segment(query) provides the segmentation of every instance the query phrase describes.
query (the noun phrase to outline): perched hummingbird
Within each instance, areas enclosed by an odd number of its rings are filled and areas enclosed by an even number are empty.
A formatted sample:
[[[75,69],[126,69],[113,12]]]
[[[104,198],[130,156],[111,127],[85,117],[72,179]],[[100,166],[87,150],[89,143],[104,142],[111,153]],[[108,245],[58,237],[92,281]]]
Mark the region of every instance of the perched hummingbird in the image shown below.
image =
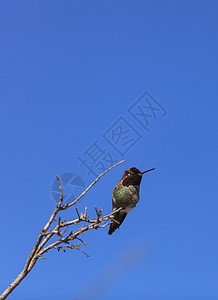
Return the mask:
[[[133,207],[135,207],[137,203],[139,200],[139,189],[142,177],[143,174],[153,170],[156,168],[153,168],[143,172],[140,172],[137,168],[133,167],[128,169],[123,173],[122,179],[116,184],[112,196],[112,203],[113,211],[118,210],[116,209],[122,208],[122,209],[113,215],[112,222],[109,229],[108,234],[110,235],[121,225],[125,218],[127,214],[128,213],[132,211]]]

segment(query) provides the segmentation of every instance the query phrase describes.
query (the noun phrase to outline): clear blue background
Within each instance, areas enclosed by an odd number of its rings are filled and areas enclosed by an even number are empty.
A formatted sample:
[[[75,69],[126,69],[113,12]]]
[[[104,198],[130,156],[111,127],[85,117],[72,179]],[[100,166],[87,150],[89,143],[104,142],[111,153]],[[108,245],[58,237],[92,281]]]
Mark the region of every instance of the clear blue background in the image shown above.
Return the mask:
[[[102,207],[107,214],[111,209],[111,194],[114,186],[119,180],[125,168],[135,166],[142,170],[156,166],[156,171],[145,175],[141,187],[141,200],[119,230],[111,236],[107,236],[107,228],[86,233],[83,238],[91,245],[83,248],[90,256],[88,259],[77,250],[61,254],[53,250],[46,255],[47,260],[40,260],[28,276],[8,299],[82,299],[81,292],[86,291],[91,296],[90,286],[95,290],[103,287],[99,299],[132,299],[169,300],[218,299],[218,242],[217,153],[218,111],[217,64],[218,36],[218,1],[39,1],[0,1],[0,93],[1,107],[0,114],[1,142],[0,155],[1,165],[0,184],[1,206],[0,230],[1,234],[0,263],[0,290],[3,291],[22,269],[39,233],[55,207],[50,191],[56,174],[76,171],[88,184],[94,180],[79,163],[78,158],[95,140],[101,140],[104,132],[121,116],[129,117],[129,121],[136,126],[143,138],[125,155],[126,163],[114,169],[99,181],[81,202],[80,208],[87,204],[90,216],[94,217],[94,206]],[[166,108],[167,115],[151,123],[149,134],[126,113],[126,109],[146,90]],[[66,213],[67,218],[75,217],[74,209]],[[139,256],[138,263],[131,265],[131,260]],[[127,251],[131,257],[121,261]]]

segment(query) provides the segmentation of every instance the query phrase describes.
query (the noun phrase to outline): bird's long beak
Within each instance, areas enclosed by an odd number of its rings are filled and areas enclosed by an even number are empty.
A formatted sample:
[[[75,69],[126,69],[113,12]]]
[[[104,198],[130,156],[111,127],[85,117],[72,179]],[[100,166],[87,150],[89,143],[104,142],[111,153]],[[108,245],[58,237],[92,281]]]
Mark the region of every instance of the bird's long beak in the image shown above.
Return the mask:
[[[155,169],[156,168],[152,168],[152,169],[147,170],[143,172],[140,172],[139,175],[142,176],[142,175]]]

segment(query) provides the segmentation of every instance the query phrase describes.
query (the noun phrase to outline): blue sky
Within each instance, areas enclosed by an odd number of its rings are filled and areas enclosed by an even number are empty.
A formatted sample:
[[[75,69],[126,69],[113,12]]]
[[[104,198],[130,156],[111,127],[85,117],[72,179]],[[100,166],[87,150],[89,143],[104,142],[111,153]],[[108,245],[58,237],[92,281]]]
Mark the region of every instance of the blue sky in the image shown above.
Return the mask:
[[[102,151],[98,161],[92,161],[95,173],[99,174],[103,162],[110,164],[104,155],[118,161],[126,158],[125,163],[112,170],[100,180],[79,204],[79,210],[88,205],[89,216],[94,216],[94,205],[103,208],[106,215],[111,209],[111,196],[114,186],[120,179],[125,169],[134,165],[142,171],[155,166],[155,171],[144,175],[140,192],[141,200],[122,225],[112,236],[107,236],[107,228],[85,234],[83,239],[91,245],[82,248],[91,256],[87,258],[78,251],[71,251],[61,254],[54,251],[48,252],[46,260],[40,260],[28,276],[8,299],[85,299],[84,294],[96,299],[96,291],[100,289],[98,299],[128,299],[171,300],[218,299],[217,180],[217,132],[218,90],[217,85],[218,65],[217,60],[218,40],[217,1],[39,1],[8,1],[0,1],[0,52],[1,146],[0,150],[1,168],[0,180],[1,208],[0,290],[3,291],[20,272],[42,228],[47,221],[55,206],[51,191],[56,174],[76,174],[87,186],[96,178],[78,159],[90,159],[90,148],[96,146]],[[156,106],[155,116],[149,117],[147,129],[129,110],[146,91],[148,98],[141,98]],[[119,141],[112,138],[112,131],[123,127],[130,135]],[[66,219],[76,216],[73,209],[66,213]],[[67,195],[74,190],[71,185],[66,184]],[[104,137],[108,134],[110,142]]]

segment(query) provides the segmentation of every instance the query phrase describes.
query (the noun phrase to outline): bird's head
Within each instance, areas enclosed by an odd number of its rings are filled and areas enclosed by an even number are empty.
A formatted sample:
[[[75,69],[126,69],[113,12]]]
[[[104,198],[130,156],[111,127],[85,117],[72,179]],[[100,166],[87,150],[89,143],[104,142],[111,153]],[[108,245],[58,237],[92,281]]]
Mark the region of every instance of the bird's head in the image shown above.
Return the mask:
[[[137,168],[133,167],[130,168],[124,171],[122,178],[122,183],[124,186],[133,185],[140,185],[143,174],[144,174],[155,169],[155,168],[150,169],[143,172],[139,171]]]

